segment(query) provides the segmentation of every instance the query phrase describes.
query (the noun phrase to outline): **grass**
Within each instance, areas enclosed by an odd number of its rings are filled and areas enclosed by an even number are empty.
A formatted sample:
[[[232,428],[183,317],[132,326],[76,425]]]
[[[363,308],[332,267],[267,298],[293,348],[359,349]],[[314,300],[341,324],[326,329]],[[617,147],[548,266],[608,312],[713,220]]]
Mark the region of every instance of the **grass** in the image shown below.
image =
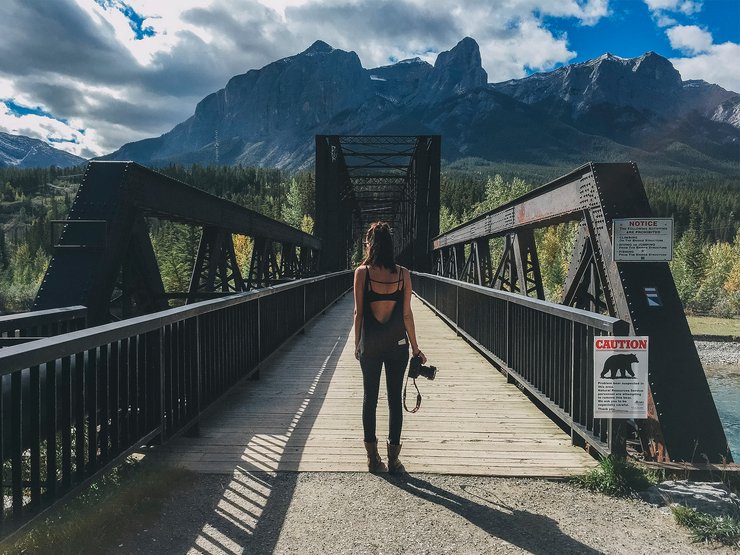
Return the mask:
[[[649,472],[642,469],[631,463],[626,459],[609,456],[601,460],[598,466],[585,474],[571,479],[572,483],[588,490],[616,497],[626,497],[635,492],[642,491],[659,482],[657,473]]]
[[[11,545],[3,546],[2,552],[15,553],[97,553],[107,551],[114,541],[128,532],[144,526],[159,515],[163,505],[177,487],[192,481],[192,473],[186,470],[144,461],[138,462],[130,458],[123,463],[98,479],[86,490],[68,503],[54,509],[36,522]]]
[[[729,319],[709,316],[687,316],[687,318],[692,335],[707,335],[730,336],[740,337],[740,318]]]
[[[693,542],[715,542],[730,546],[740,547],[740,520],[729,516],[716,517],[685,506],[670,507],[676,520],[679,524],[689,529]]]
[[[616,497],[625,497],[633,493],[644,490],[660,481],[658,473],[646,471],[624,459],[610,456],[602,460],[596,468],[583,475],[572,478],[571,482],[588,490]],[[670,508],[678,524],[688,528],[693,542],[716,543],[740,548],[740,520],[730,516],[716,517],[685,506],[676,505]]]

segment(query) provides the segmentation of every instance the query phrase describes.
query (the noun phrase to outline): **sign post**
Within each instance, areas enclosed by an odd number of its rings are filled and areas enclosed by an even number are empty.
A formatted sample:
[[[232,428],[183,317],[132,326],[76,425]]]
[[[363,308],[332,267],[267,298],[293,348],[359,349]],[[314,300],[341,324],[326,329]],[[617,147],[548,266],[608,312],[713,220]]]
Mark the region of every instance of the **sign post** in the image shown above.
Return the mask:
[[[596,336],[594,342],[594,418],[623,419],[646,419],[648,414],[648,337],[626,337]]]
[[[613,260],[617,262],[663,262],[672,260],[673,236],[673,218],[625,218],[613,220],[612,238]]]

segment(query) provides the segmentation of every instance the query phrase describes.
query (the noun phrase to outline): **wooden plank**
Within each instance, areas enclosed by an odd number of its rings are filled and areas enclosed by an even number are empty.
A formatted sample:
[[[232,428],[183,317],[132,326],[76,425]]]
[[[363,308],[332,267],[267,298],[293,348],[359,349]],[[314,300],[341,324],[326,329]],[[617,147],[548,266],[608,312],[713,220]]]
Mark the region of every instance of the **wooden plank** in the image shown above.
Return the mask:
[[[260,371],[260,380],[239,385],[199,426],[199,437],[178,437],[154,454],[198,472],[226,474],[255,471],[366,471],[361,415],[363,390],[361,372],[353,354],[352,297],[348,295],[275,356]],[[436,381],[418,380],[424,398],[421,413],[404,415],[402,459],[409,471],[445,474],[560,477],[580,473],[596,464],[583,450],[572,447],[569,436],[543,414],[536,406],[428,309],[414,299],[413,305],[419,342],[432,363],[440,369]],[[377,434],[383,438],[388,428],[387,399],[382,383],[377,410]]]

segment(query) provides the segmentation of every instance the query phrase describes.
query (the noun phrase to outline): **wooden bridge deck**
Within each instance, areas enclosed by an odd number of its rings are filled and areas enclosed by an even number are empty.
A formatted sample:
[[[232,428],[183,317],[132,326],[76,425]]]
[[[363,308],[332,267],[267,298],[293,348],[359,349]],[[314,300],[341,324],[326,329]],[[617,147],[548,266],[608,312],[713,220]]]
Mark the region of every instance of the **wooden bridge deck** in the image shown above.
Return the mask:
[[[361,418],[362,382],[359,366],[353,355],[352,296],[346,295],[263,365],[259,381],[248,381],[236,387],[221,404],[201,420],[198,437],[177,437],[161,449],[166,460],[198,472],[230,474],[237,471],[366,471]],[[474,350],[418,299],[414,299],[414,312],[419,340],[431,363],[440,368],[436,381],[418,380],[424,399],[420,413],[404,415],[402,459],[410,473],[559,477],[580,473],[596,464],[583,450],[570,446],[570,438]],[[383,380],[378,407],[378,438],[384,438],[388,428],[386,399]],[[408,400],[413,403],[416,394],[412,387]]]

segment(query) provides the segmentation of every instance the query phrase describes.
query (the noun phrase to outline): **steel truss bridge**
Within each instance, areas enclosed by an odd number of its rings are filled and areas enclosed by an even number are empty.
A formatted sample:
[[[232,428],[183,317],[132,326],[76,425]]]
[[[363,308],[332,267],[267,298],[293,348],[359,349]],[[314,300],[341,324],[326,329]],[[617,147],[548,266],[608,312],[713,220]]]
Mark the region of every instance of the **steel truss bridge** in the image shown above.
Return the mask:
[[[286,280],[314,275],[317,271],[320,242],[314,237],[249,209],[207,193],[132,162],[90,162],[66,221],[54,222],[60,230],[49,266],[34,303],[33,310],[40,310],[72,305],[86,305],[89,324],[98,324],[166,309],[168,298],[184,298],[188,301],[260,288]],[[188,291],[165,292],[146,223],[147,217],[193,225],[201,229],[200,240]],[[242,275],[234,250],[233,235],[244,235],[253,239],[253,254],[247,275]]]
[[[651,216],[643,186],[635,164],[589,164],[439,236],[440,136],[370,137],[322,135],[316,137],[316,237],[312,236],[130,162],[91,162],[67,219],[59,223],[52,259],[31,313],[0,317],[0,456],[8,471],[1,494],[6,509],[0,513],[3,534],[9,534],[145,443],[174,441],[203,417],[237,382],[258,376],[273,353],[352,288],[351,256],[369,221],[386,220],[393,225],[397,258],[414,271],[415,294],[491,363],[501,374],[570,434],[570,441],[599,456],[639,451],[646,460],[695,462],[697,452],[714,464],[733,460],[666,263],[618,263],[611,256],[611,223],[615,218]],[[650,336],[650,411],[648,420],[633,422],[593,418],[593,338],[599,335]],[[201,227],[200,243],[187,292],[165,292],[148,233],[149,216]],[[535,231],[565,222],[577,222],[579,230],[561,304],[545,301]],[[233,234],[251,236],[255,248],[245,276],[235,260]],[[659,290],[662,306],[648,306],[645,287]],[[501,256],[492,258],[491,239],[504,242]],[[167,309],[168,298],[184,298],[186,305]],[[439,367],[455,364],[454,354],[439,352],[453,359],[435,361]],[[452,402],[450,410],[466,410]]]
[[[431,239],[439,231],[439,202],[441,141],[439,136],[352,136],[318,135],[316,139],[316,230],[322,241],[321,268],[326,271],[349,267],[352,253],[371,222],[384,221],[392,224],[397,259],[404,265],[424,271],[429,271],[431,260]]]

